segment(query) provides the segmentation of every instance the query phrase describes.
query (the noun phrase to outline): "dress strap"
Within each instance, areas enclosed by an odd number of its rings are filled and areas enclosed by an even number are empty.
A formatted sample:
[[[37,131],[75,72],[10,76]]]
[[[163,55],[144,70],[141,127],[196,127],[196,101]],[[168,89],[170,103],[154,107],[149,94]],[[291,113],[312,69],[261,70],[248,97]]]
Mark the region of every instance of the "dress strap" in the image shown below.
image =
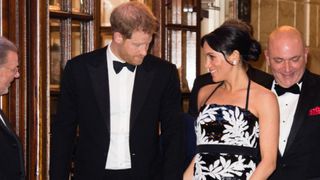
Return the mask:
[[[216,90],[223,84],[223,80],[211,93],[207,98],[204,103],[205,105],[209,99],[214,93],[215,91],[216,93]]]
[[[246,101],[245,110],[248,110],[249,100],[249,94],[251,82],[251,80],[249,79],[247,88]]]

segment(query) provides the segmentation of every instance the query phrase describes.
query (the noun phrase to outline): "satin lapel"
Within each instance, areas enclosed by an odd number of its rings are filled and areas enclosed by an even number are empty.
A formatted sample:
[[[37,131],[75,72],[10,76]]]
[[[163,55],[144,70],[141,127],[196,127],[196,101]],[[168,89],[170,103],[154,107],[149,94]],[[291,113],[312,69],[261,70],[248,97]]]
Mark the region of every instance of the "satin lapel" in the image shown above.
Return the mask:
[[[310,77],[308,72],[304,72],[306,73],[303,82],[301,90],[301,93],[298,102],[292,125],[288,139],[288,141],[284,152],[284,156],[286,153],[290,148],[302,124],[306,118],[308,109],[310,108],[309,105],[313,98],[315,96],[315,92],[313,90],[314,88],[313,81]]]
[[[0,120],[1,121],[0,124],[1,128],[2,128],[11,135],[14,136],[15,136],[15,134],[12,129],[9,122],[8,122],[7,118],[1,109],[0,108],[0,113],[3,120],[5,121],[6,125]]]
[[[107,129],[110,133],[110,123],[109,119],[110,115],[110,110],[109,105],[110,107],[108,80],[108,72],[107,63],[106,52],[106,48],[105,48],[101,50],[105,50],[102,52],[98,53],[96,59],[93,59],[91,64],[89,64],[88,69],[90,75],[92,86],[94,90],[94,95],[98,104],[100,113],[101,113],[102,117],[106,124]]]
[[[131,108],[130,125],[130,129],[132,128],[137,117],[137,116],[141,109],[146,99],[146,97],[150,88],[154,74],[151,70],[149,69],[153,67],[148,67],[148,63],[141,65],[137,67],[137,70],[133,89],[132,98]]]

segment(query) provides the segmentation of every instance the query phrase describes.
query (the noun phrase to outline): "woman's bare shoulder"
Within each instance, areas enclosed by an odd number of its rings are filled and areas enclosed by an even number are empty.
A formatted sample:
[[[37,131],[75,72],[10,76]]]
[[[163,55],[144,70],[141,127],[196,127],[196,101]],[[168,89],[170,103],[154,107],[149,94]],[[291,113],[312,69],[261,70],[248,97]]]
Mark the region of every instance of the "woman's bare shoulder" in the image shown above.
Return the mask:
[[[269,89],[266,88],[254,82],[252,82],[252,84],[251,89],[250,89],[254,96],[258,97],[256,98],[261,98],[265,99],[265,98],[267,99],[272,98],[272,99],[276,98],[275,94]]]
[[[258,114],[261,114],[261,111],[268,111],[275,108],[278,108],[278,102],[275,94],[270,90],[256,83],[253,83],[252,86],[250,93],[250,102],[251,100],[255,109]]]
[[[213,83],[215,84],[211,84],[203,86],[199,91],[198,96],[198,105],[202,106],[209,97],[214,90],[214,88],[215,90],[220,83]]]

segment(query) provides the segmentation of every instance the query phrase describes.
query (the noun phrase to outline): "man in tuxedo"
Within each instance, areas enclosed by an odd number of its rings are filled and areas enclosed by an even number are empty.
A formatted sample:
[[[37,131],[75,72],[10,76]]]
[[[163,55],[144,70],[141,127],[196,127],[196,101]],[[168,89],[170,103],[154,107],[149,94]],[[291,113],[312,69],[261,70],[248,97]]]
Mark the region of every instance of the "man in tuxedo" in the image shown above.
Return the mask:
[[[9,121],[0,108],[0,180],[23,180],[25,176],[24,169],[23,157],[22,148],[21,144],[17,136],[14,131],[11,127]],[[18,69],[19,64],[18,57],[18,51],[15,45],[4,37],[0,37],[0,96],[7,94],[11,83],[20,76]]]
[[[210,84],[215,83],[217,82],[213,82],[212,77],[210,73],[206,73],[204,74],[199,76],[195,79],[192,90],[190,94],[189,101],[189,114],[193,116],[195,118],[197,118],[198,114],[198,93],[200,89],[204,86]],[[247,66],[247,74],[250,79],[255,82],[265,87],[268,87],[268,83],[273,79],[271,75],[265,72],[260,70],[253,67],[249,64],[245,64],[243,65]],[[233,26],[240,28],[250,33],[251,36],[253,36],[253,29],[251,25],[243,21],[236,19],[230,19],[225,21],[222,25]]]
[[[177,68],[172,64],[147,53],[152,37],[158,29],[158,22],[147,6],[136,1],[130,1],[117,7],[112,11],[110,19],[113,35],[112,42],[106,47],[79,56],[67,62],[61,82],[61,92],[56,117],[52,123],[52,145],[50,171],[51,180],[64,180],[69,178],[72,157],[74,162],[74,180],[86,180],[90,179],[97,180],[129,179],[144,180],[174,180],[181,179],[184,158],[183,147],[183,137],[181,121],[178,116],[181,110],[181,96]],[[74,149],[76,136],[78,141]],[[161,133],[161,144],[159,139]]]
[[[267,63],[271,68],[274,78],[270,85],[271,90],[277,94],[280,108],[280,123],[279,150],[276,170],[270,178],[272,180],[305,180],[309,179],[316,180],[320,180],[320,92],[320,76],[312,73],[306,69],[308,50],[305,46],[300,32],[296,29],[290,26],[281,26],[275,30],[270,34],[265,52]]]

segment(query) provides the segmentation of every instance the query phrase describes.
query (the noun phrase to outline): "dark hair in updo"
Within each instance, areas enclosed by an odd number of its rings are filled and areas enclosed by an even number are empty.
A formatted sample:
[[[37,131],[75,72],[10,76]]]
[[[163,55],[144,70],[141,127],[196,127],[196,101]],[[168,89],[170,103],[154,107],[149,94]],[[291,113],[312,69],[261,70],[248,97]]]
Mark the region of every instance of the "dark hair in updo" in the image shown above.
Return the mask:
[[[229,25],[223,25],[221,26],[210,33],[202,37],[201,41],[201,45],[203,48],[204,43],[207,42],[210,47],[214,50],[218,52],[221,52],[224,56],[229,55],[235,50],[239,51],[243,61],[247,62],[248,61],[257,61],[259,58],[260,53],[261,55],[261,46],[259,42],[251,38],[250,34],[246,31],[241,28],[235,26]]]

